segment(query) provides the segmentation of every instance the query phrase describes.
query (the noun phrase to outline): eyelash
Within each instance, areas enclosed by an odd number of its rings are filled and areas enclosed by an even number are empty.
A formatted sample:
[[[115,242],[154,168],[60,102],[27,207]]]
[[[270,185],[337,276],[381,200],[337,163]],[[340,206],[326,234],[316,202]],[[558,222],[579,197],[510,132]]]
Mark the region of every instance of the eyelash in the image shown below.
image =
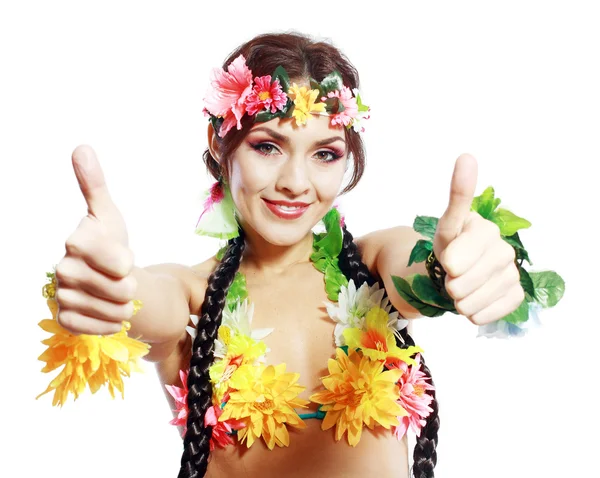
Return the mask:
[[[265,146],[270,146],[268,147],[277,148],[272,144],[263,142],[259,142],[261,143],[250,144],[251,147],[260,154],[264,156],[270,156],[273,154],[263,152],[262,148]],[[337,152],[325,150],[321,151],[316,152],[318,153],[326,153],[331,155],[333,157],[330,159],[320,159],[318,160],[324,163],[329,163],[334,162],[342,157],[343,155]]]

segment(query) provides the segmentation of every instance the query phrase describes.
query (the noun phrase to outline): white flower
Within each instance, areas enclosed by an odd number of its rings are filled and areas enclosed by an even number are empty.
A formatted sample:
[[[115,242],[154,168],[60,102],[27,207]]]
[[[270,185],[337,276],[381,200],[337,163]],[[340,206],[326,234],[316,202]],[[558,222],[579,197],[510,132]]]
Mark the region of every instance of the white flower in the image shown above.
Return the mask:
[[[509,323],[501,319],[491,323],[479,326],[477,337],[500,338],[523,337],[529,330],[541,327],[542,323],[539,317],[538,313],[542,308],[542,306],[536,302],[530,302],[528,305],[528,319],[527,321],[516,324]]]
[[[337,323],[334,332],[336,346],[340,347],[345,345],[345,340],[343,336],[343,330],[350,328],[356,328],[363,329],[366,315],[369,310],[374,307],[379,307],[384,310],[389,314],[388,325],[397,336],[399,331],[406,327],[409,322],[405,319],[399,319],[398,311],[390,312],[392,306],[385,294],[385,289],[379,287],[378,282],[370,287],[365,283],[357,290],[353,280],[350,280],[348,286],[342,286],[338,298],[338,303],[325,302],[328,314]]]
[[[257,341],[262,340],[271,333],[274,329],[270,328],[252,330],[251,327],[254,309],[254,305],[247,299],[236,303],[232,311],[227,303],[225,307],[224,306],[221,327],[227,327],[230,338],[239,335],[246,335]],[[215,357],[224,358],[227,354],[227,344],[218,338],[215,341],[215,348],[214,353]],[[186,327],[186,329],[191,336],[193,341],[197,334],[197,327],[199,319],[197,315],[190,315],[193,322],[196,327]]]

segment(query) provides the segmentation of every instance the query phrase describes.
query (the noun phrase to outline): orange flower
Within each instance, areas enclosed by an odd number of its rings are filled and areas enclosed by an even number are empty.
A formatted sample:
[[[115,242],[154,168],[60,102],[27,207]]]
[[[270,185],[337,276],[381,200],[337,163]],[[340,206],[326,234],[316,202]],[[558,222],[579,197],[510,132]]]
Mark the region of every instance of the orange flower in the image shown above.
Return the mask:
[[[407,415],[406,410],[397,403],[400,388],[396,385],[402,374],[401,369],[383,371],[384,362],[373,360],[352,349],[348,355],[340,348],[336,348],[336,359],[329,359],[328,366],[330,374],[321,380],[326,389],[310,396],[311,401],[323,405],[321,409],[326,412],[322,425],[324,431],[336,425],[335,439],[339,441],[346,432],[349,445],[354,446],[360,441],[363,424],[372,429],[378,424],[388,429],[399,424],[398,417]]]
[[[85,389],[87,384],[94,394],[102,385],[107,384],[110,394],[114,398],[116,388],[123,397],[124,391],[122,376],[129,376],[131,370],[142,371],[138,360],[149,352],[149,345],[126,336],[131,324],[126,322],[118,333],[108,336],[81,335],[75,336],[59,325],[56,318],[58,308],[55,298],[56,281],[53,274],[47,274],[51,282],[44,286],[43,293],[53,318],[42,320],[38,325],[45,331],[53,334],[53,336],[41,342],[49,347],[37,359],[46,362],[42,372],[50,372],[64,365],[64,367],[57,377],[53,379],[45,391],[40,394],[36,398],[54,390],[53,405],[63,406],[71,392],[76,400]],[[135,307],[140,307],[139,300]]]
[[[268,448],[272,450],[276,444],[281,447],[289,445],[289,435],[287,427],[304,428],[305,424],[294,409],[294,407],[306,408],[308,402],[297,397],[306,388],[295,384],[299,378],[299,373],[285,373],[286,365],[283,363],[276,366],[254,365],[243,365],[234,372],[229,382],[232,389],[219,420],[221,422],[233,419],[243,422],[246,426],[238,431],[238,438],[241,443],[246,442],[249,448],[256,439],[262,437]]]
[[[402,349],[397,346],[394,331],[389,325],[389,314],[383,309],[379,307],[374,307],[367,313],[365,321],[364,328],[348,328],[343,331],[343,335],[346,343],[349,349],[360,349],[364,355],[374,360],[380,360],[384,361],[388,360],[399,359],[411,366],[417,363],[410,357],[418,352],[424,352],[419,346],[410,346],[406,349]]]

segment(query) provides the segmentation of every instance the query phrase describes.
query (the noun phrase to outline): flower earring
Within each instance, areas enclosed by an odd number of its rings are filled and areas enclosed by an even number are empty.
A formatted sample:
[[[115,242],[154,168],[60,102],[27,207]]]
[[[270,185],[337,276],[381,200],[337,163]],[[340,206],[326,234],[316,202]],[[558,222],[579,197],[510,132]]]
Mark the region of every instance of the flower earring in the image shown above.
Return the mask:
[[[239,226],[236,217],[236,209],[234,204],[228,187],[222,178],[221,178],[210,187],[206,194],[206,198],[204,202],[204,208],[198,220],[195,230],[196,234],[227,240],[237,237],[239,234]]]

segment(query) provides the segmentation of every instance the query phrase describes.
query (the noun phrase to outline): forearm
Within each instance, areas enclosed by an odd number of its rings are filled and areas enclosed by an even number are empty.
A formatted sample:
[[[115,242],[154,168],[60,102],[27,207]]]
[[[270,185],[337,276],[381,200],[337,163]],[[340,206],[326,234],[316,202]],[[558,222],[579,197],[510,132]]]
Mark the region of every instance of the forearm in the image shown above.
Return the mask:
[[[422,316],[418,310],[411,306],[398,294],[392,280],[392,276],[404,277],[414,274],[427,274],[424,262],[407,265],[413,248],[418,240],[423,239],[421,235],[408,226],[399,226],[392,228],[376,231],[365,236],[360,239],[361,251],[363,255],[363,259],[373,273],[382,280],[389,298],[394,307],[406,318],[417,318]]]
[[[130,321],[132,326],[128,335],[151,344],[162,344],[170,342],[176,343],[183,335],[190,316],[190,295],[189,278],[193,273],[190,268],[175,264],[160,264],[143,268],[135,267],[133,273],[137,281],[136,299],[142,301],[142,307]]]

